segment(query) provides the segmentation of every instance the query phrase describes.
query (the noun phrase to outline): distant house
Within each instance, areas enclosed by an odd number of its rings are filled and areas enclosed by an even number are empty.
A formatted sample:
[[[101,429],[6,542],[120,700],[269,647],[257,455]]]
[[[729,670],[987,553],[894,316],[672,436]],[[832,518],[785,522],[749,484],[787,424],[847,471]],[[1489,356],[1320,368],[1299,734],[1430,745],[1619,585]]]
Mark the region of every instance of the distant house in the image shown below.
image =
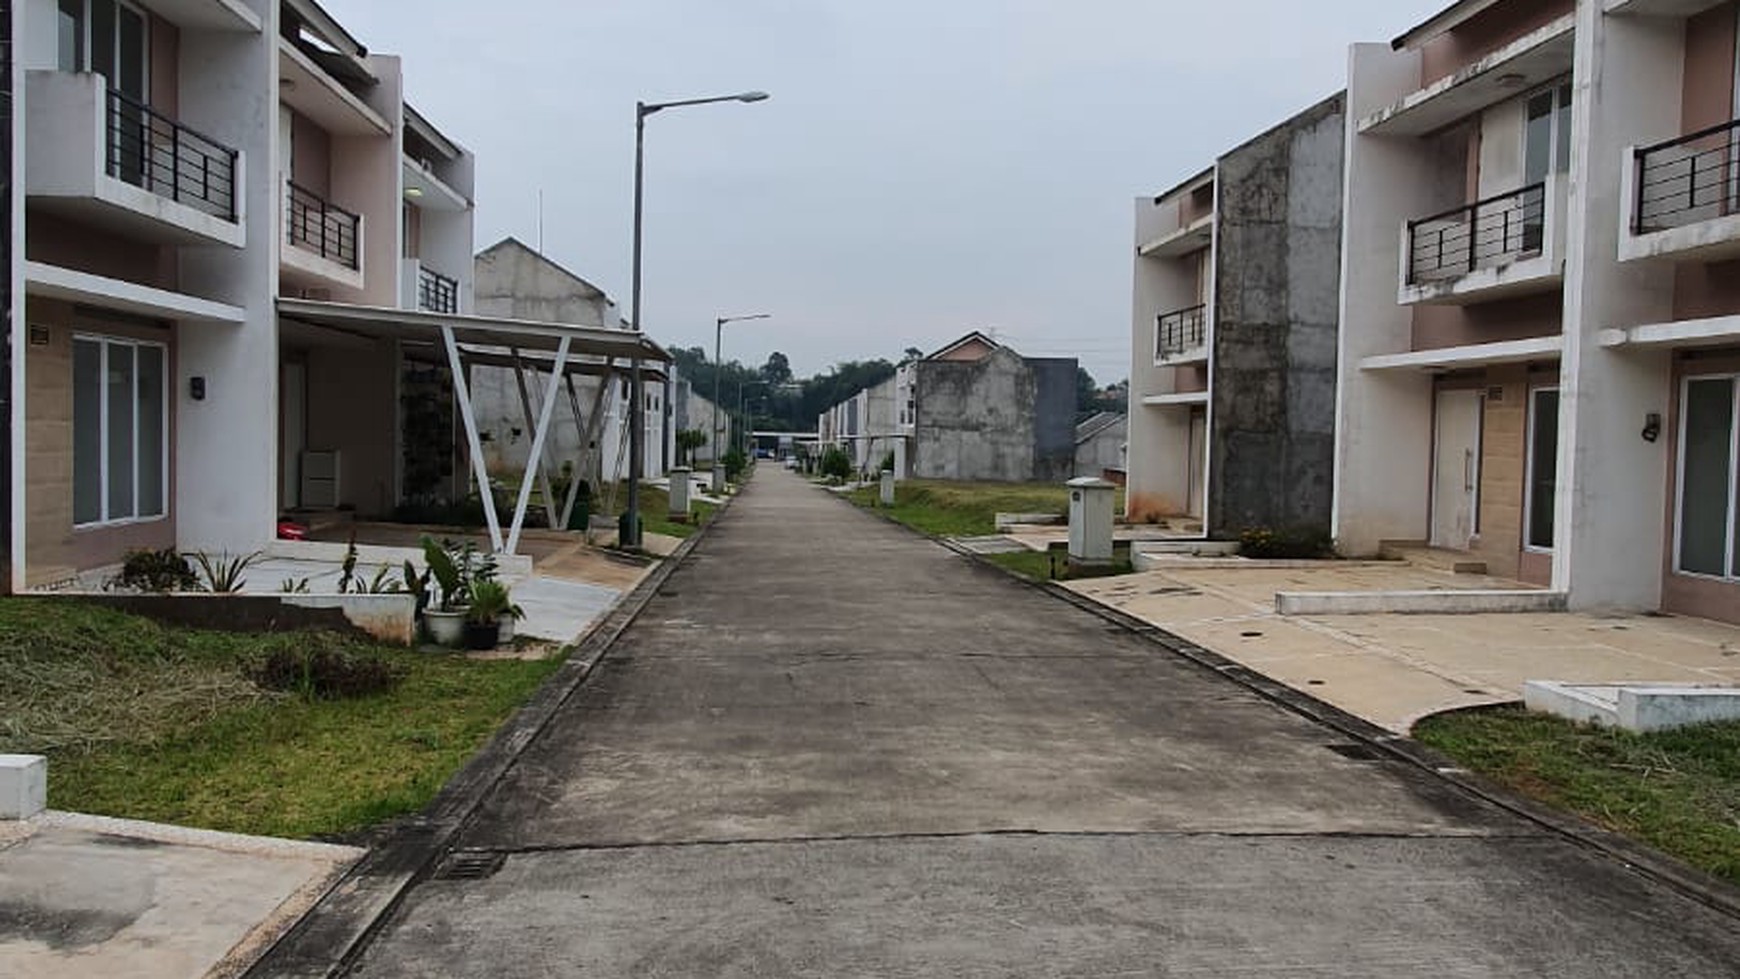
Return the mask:
[[[1076,425],[1075,473],[1076,477],[1104,477],[1110,474],[1121,480],[1125,471],[1125,457],[1128,433],[1128,420],[1126,415],[1115,412],[1099,412]]]
[[[875,469],[891,453],[898,473],[904,477],[1013,482],[1068,480],[1074,471],[1077,361],[1072,358],[1027,358],[980,332],[971,332],[926,357],[902,366],[893,379],[858,393],[823,413],[817,422],[822,442],[846,448],[860,469]]]
[[[562,322],[609,329],[628,330],[616,303],[600,288],[511,236],[478,254],[474,264],[476,307],[480,313],[517,321]],[[560,393],[546,454],[554,466],[572,463],[593,481],[622,480],[628,473],[629,362],[598,362],[571,366],[568,389]],[[479,427],[486,437],[485,456],[492,469],[524,468],[531,445],[531,427],[526,420],[528,402],[534,414],[541,406],[543,384],[534,380],[523,392],[510,356],[503,366],[474,366],[471,372],[474,404]],[[667,442],[666,376],[660,365],[643,365],[645,452],[642,476],[657,477],[675,457]],[[576,406],[584,421],[586,432],[571,422]]]

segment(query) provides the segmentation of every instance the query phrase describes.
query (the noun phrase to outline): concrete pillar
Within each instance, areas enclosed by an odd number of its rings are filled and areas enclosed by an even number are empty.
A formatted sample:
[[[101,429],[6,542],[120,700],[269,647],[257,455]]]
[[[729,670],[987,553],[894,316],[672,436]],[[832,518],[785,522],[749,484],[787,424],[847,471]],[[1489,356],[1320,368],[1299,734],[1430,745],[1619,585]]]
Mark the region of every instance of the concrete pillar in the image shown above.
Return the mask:
[[[880,475],[880,496],[881,506],[892,507],[895,502],[895,492],[896,482],[894,470],[883,470]]]
[[[670,482],[668,494],[669,504],[668,509],[670,517],[679,522],[684,522],[688,519],[690,511],[691,468],[679,466],[670,470],[669,477]]]
[[[0,754],[0,820],[19,820],[32,818],[47,807],[47,761],[43,756]]]
[[[1071,480],[1066,484],[1070,490],[1069,531],[1069,554],[1071,563],[1078,565],[1109,565],[1113,559],[1113,536],[1115,485],[1100,478],[1084,477]]]
[[[894,463],[894,472],[896,480],[904,480],[910,477],[908,466],[908,443],[906,437],[896,437],[893,441]]]
[[[725,483],[725,472],[722,460],[716,457],[711,472],[711,487],[714,494],[718,495],[724,493]]]

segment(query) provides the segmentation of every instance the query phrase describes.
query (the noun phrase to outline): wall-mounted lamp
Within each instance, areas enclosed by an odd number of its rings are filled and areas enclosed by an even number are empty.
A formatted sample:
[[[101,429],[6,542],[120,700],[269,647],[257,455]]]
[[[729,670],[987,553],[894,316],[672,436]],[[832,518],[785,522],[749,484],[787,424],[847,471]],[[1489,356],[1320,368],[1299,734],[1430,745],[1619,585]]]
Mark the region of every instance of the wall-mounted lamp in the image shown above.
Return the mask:
[[[1641,432],[1641,437],[1647,442],[1654,443],[1659,439],[1662,427],[1662,416],[1658,413],[1651,412],[1646,415],[1645,425]]]
[[[189,391],[191,399],[195,401],[201,401],[205,400],[206,394],[206,379],[202,376],[195,376],[190,379]]]

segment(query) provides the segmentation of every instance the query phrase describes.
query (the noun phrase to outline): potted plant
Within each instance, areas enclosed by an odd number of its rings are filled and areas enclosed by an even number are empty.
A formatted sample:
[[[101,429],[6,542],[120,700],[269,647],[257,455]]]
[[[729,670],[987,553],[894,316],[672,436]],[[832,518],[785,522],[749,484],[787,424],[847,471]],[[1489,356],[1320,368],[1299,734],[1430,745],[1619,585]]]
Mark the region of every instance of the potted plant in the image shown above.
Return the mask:
[[[511,639],[511,623],[523,615],[523,611],[512,602],[509,588],[496,580],[478,582],[473,586],[470,604],[466,612],[465,637],[466,647],[475,650],[489,650],[502,641],[504,630]]]
[[[458,647],[464,639],[464,627],[466,618],[465,597],[465,582],[457,565],[448,551],[426,535],[421,541],[428,570],[427,578],[432,577],[439,593],[437,605],[424,609],[423,617],[430,639],[441,646]]]

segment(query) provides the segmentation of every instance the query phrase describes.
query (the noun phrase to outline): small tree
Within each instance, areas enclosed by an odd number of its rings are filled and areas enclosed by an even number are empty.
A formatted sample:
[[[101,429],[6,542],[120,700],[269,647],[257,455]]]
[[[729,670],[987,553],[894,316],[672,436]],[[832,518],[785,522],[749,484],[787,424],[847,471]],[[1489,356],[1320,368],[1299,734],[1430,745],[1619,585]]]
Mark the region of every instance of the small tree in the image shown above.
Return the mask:
[[[675,442],[679,455],[679,462],[686,464],[692,461],[693,451],[708,443],[709,437],[705,431],[698,429],[686,429],[678,432],[675,437]]]
[[[827,449],[822,456],[820,466],[820,471],[823,476],[838,478],[843,480],[851,477],[854,468],[851,457],[841,448],[834,446]]]

